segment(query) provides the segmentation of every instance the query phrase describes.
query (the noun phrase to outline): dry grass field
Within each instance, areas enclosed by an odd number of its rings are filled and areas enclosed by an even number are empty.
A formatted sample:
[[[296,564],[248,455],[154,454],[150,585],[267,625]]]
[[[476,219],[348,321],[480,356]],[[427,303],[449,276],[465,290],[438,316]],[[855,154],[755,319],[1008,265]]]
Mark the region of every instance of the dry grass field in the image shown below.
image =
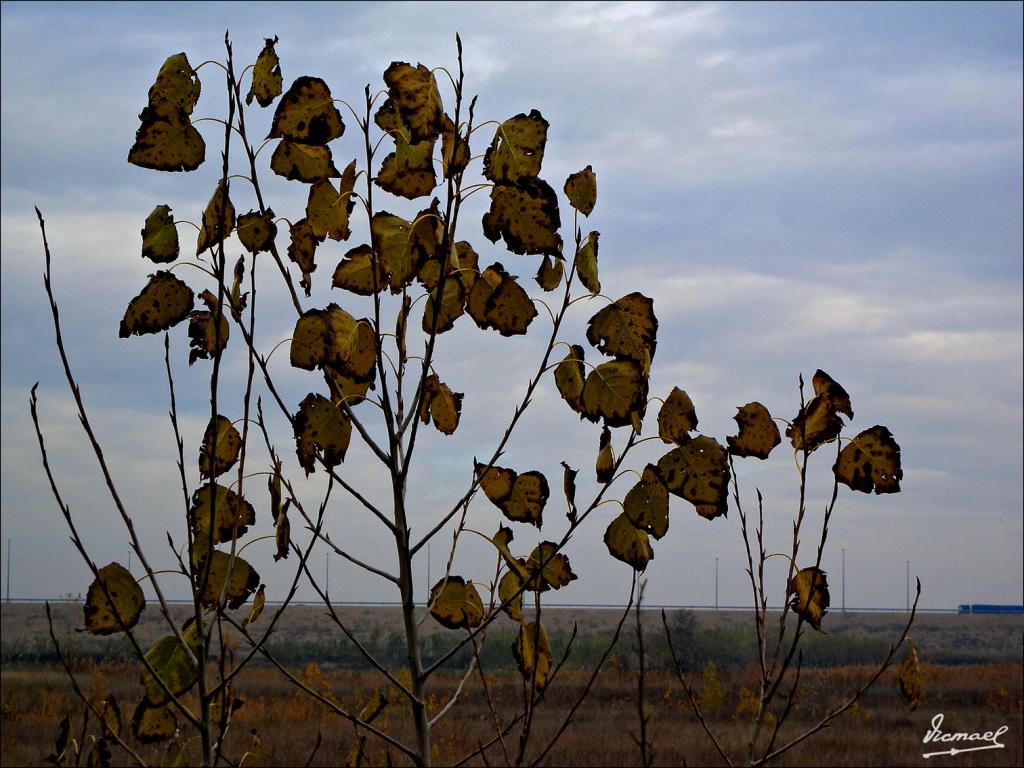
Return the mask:
[[[891,669],[859,703],[820,734],[788,752],[779,764],[818,766],[893,765],[983,766],[1021,765],[1024,721],[1024,669],[1021,659],[1024,625],[1023,617],[928,614],[920,616],[912,633],[922,658],[925,699],[915,711],[905,710]],[[72,713],[75,733],[81,728],[80,711],[63,670],[44,658],[27,652],[46,629],[41,605],[4,605],[3,610],[2,731],[0,761],[5,766],[46,764],[61,717]],[[273,667],[253,666],[240,678],[236,691],[244,700],[225,745],[225,755],[236,762],[249,746],[251,729],[257,729],[264,743],[260,765],[304,765],[320,734],[322,741],[310,765],[342,765],[357,735],[351,725],[302,692],[297,692]],[[631,634],[626,635],[565,734],[541,762],[548,765],[610,766],[639,764],[636,686]],[[529,761],[541,754],[586,683],[592,650],[606,643],[617,614],[606,610],[548,609],[544,617],[555,644],[577,622],[579,643],[537,711],[527,753]],[[289,609],[279,635],[292,641],[290,666],[313,688],[357,710],[380,683],[376,677],[347,663],[302,657],[335,633],[324,621],[322,608],[297,606]],[[698,723],[677,679],[666,669],[653,669],[647,677],[647,701],[653,715],[650,733],[655,765],[723,765]],[[726,654],[712,672],[702,663],[687,675],[726,751],[738,757],[749,729],[757,673],[750,664],[730,663]],[[104,659],[91,645],[112,642],[75,634],[72,627],[82,619],[77,605],[56,606],[59,639],[69,644],[79,682],[92,696],[112,692],[129,712],[140,693],[136,665]],[[453,764],[493,737],[494,725],[478,675],[473,675],[458,704],[440,721],[433,738],[436,764]],[[779,737],[783,741],[802,730],[872,674],[867,664],[819,665],[803,670],[804,693]],[[830,613],[828,637],[819,640],[849,649],[850,654],[874,653],[899,632],[902,615]],[[1008,725],[1003,748],[925,760],[922,738],[939,711],[948,730],[985,731]],[[489,665],[487,680],[499,720],[505,724],[519,711],[523,696],[521,679],[513,667]],[[398,613],[391,608],[345,607],[342,616],[385,653]],[[741,612],[695,612],[696,630],[701,642],[741,639],[749,616]],[[441,709],[462,676],[454,670],[440,676],[430,698],[432,713]],[[402,756],[369,738],[364,765],[403,764]],[[408,729],[401,706],[391,705],[375,723],[396,736]],[[501,659],[508,656],[508,626],[495,628],[488,643]],[[142,637],[155,640],[162,629],[154,611],[141,626]],[[486,753],[486,765],[506,765],[501,744],[495,744]],[[164,748],[141,746],[146,761],[158,765]],[[513,757],[518,746],[518,728],[513,727],[504,744]],[[651,636],[661,618],[652,610],[647,618]],[[129,764],[127,756],[114,750],[114,764]],[[447,640],[446,631],[437,630],[438,640]],[[467,764],[485,765],[479,756]]]

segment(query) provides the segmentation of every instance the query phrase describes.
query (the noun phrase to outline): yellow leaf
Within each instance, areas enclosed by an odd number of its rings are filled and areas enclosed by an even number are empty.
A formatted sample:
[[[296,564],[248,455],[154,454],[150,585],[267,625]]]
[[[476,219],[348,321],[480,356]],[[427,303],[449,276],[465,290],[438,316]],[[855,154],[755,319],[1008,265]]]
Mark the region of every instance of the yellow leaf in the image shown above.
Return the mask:
[[[122,627],[129,629],[135,626],[146,605],[143,592],[130,572],[118,563],[114,562],[98,570],[97,576],[90,585],[84,606],[85,627],[90,633],[98,635],[108,635],[123,631]]]
[[[337,405],[346,402],[351,407],[363,402],[368,390],[374,386],[373,379],[365,381],[358,381],[327,366],[323,370],[331,395],[332,401]]]
[[[377,212],[371,220],[371,233],[373,245],[384,268],[388,273],[390,290],[396,294],[411,283],[425,258],[433,253],[435,245],[428,236],[430,227],[413,229],[412,223],[387,212]]]
[[[589,216],[596,204],[597,192],[597,182],[593,167],[589,165],[581,171],[571,174],[567,179],[564,186],[564,191],[572,206],[585,216]]]
[[[169,115],[160,115],[151,107],[146,107],[140,115],[141,124],[136,133],[135,141],[128,154],[128,162],[143,168],[166,171],[194,171],[205,161],[205,143],[201,135],[193,126],[185,113],[180,111]]]
[[[180,113],[190,116],[201,94],[201,83],[197,74],[188,61],[186,54],[182,52],[171,56],[166,59],[148,93],[148,103],[153,110],[164,116]]]
[[[272,209],[267,209],[266,213],[262,215],[255,211],[239,216],[236,223],[236,233],[239,239],[248,252],[252,254],[270,251],[276,238],[277,228],[274,219],[274,213]]]
[[[544,291],[549,292],[555,290],[561,283],[564,273],[564,264],[562,259],[553,259],[549,256],[545,256],[539,267],[535,279],[538,284]]]
[[[655,354],[658,323],[653,311],[653,300],[635,291],[621,298],[597,312],[588,323],[587,340],[602,353],[621,359],[633,360],[643,365],[649,365]]]
[[[484,617],[484,611],[481,599],[474,585],[466,582],[461,576],[450,575],[433,586],[430,596],[431,615],[442,625],[450,629],[470,629],[480,625]]]
[[[347,450],[351,435],[351,423],[343,411],[326,398],[311,392],[301,402],[294,421],[294,431],[298,460],[308,476],[315,470],[317,449],[321,450],[323,463],[330,469],[343,461]]]
[[[423,396],[420,409],[420,417],[424,424],[432,419],[435,427],[445,435],[452,435],[458,426],[463,397],[463,393],[454,392],[435,375],[429,375],[425,381]]]
[[[290,241],[287,253],[290,260],[298,265],[302,273],[300,284],[304,289],[306,296],[311,294],[311,274],[316,270],[315,253],[317,246],[321,239],[317,237],[309,220],[305,217],[289,225]]]
[[[324,145],[343,135],[345,127],[340,114],[334,105],[329,87],[321,78],[304,76],[297,78],[278,103],[268,138],[283,138],[302,144]]]
[[[605,426],[602,431],[599,443],[599,450],[596,465],[596,478],[599,483],[605,484],[610,482],[614,477],[615,459],[611,443],[611,433],[609,428]]]
[[[541,168],[549,123],[544,119],[540,112],[534,109],[529,115],[519,114],[503,122],[498,128],[490,146],[484,156],[483,176],[494,183],[517,183],[523,180],[536,178]]]
[[[384,73],[383,77],[388,87],[388,93],[397,110],[402,123],[410,133],[411,140],[415,142],[435,140],[442,131],[444,114],[440,94],[433,73],[420,63],[416,67],[404,62],[393,62]]]
[[[498,532],[490,539],[511,570],[515,572],[521,582],[526,580],[529,576],[524,559],[513,557],[510,551],[509,546],[514,537],[512,530],[506,526],[500,525]],[[509,470],[502,470],[492,482],[499,482]],[[478,465],[478,475],[480,466]]]
[[[669,525],[669,507],[668,490],[658,476],[655,466],[648,464],[643,473],[640,480],[627,494],[623,502],[624,512],[633,526],[644,531],[657,539],[661,539],[667,532]]]
[[[177,230],[173,218],[170,214],[171,208],[166,205],[157,205],[146,219],[141,235],[143,239],[142,250],[142,256],[158,263],[166,263],[174,261],[179,256],[179,242]]]
[[[584,358],[584,351],[581,345],[572,345],[568,354],[556,367],[554,373],[555,382],[560,394],[575,412],[581,412],[582,407],[581,400],[584,388],[585,375]]]
[[[201,604],[207,607],[215,607],[221,600],[221,594],[228,608],[235,609],[241,607],[257,588],[260,582],[259,575],[251,565],[239,556],[214,550],[210,561],[209,578],[201,598]],[[205,542],[198,538],[193,545],[193,557],[196,573],[202,575],[206,566],[206,555]]]
[[[265,606],[265,585],[261,584],[258,589],[254,597],[252,607],[248,616],[243,622],[243,626],[249,626],[257,621]]]
[[[515,184],[502,183],[494,185],[491,190],[491,206],[482,221],[484,235],[493,243],[502,237],[509,251],[520,255],[537,254],[561,257],[562,241],[558,231],[561,224],[556,193],[548,184],[539,178],[524,178]]]
[[[255,510],[249,502],[226,487],[216,484],[211,485],[207,483],[198,488],[193,494],[189,514],[189,520],[196,538],[207,540],[211,526],[213,527],[213,543],[217,544],[241,537],[255,521]]]
[[[218,185],[203,214],[203,224],[199,234],[196,253],[198,255],[227,238],[233,232],[235,221],[235,209],[229,198],[229,184],[222,180]]]
[[[646,532],[635,527],[625,512],[616,517],[609,525],[604,536],[604,540],[610,554],[614,557],[628,564],[637,571],[643,571],[654,557],[653,550]]]
[[[551,589],[558,590],[578,578],[572,570],[567,556],[557,552],[558,545],[550,541],[543,541],[535,548],[526,562],[526,568],[530,576],[527,588],[533,591],[544,592]]]
[[[387,276],[380,259],[375,257],[370,246],[364,244],[348,251],[335,270],[332,280],[333,287],[345,289],[360,295],[369,296],[387,286]]]
[[[200,473],[203,478],[208,478],[221,475],[235,465],[238,460],[242,442],[241,436],[230,420],[218,414],[216,418],[209,423],[200,449],[199,462]]]
[[[664,442],[681,445],[689,441],[690,437],[689,433],[697,428],[698,421],[692,401],[686,392],[678,387],[674,387],[662,406],[658,416],[659,435]]]
[[[271,158],[270,167],[277,174],[287,179],[311,184],[331,178],[337,178],[341,175],[333,163],[331,149],[327,146],[296,143],[283,138],[278,144]]]
[[[534,524],[539,530],[541,526],[543,509],[549,496],[549,488],[545,477],[538,471],[530,471],[519,474],[513,470],[495,466],[485,471],[485,465],[476,463],[475,468],[480,485],[488,499],[498,507],[509,520]]]
[[[547,633],[543,626],[540,622],[530,622],[521,626],[519,633],[512,646],[513,653],[524,679],[528,684],[532,681],[538,690],[542,690],[546,685],[550,673],[551,661],[550,647]]]
[[[186,318],[194,307],[194,294],[188,286],[168,271],[159,271],[150,277],[149,282],[139,295],[130,302],[120,325],[119,336],[124,339],[133,334],[139,335],[167,330]]]
[[[877,425],[862,432],[840,451],[837,461],[833,469],[838,479],[853,490],[869,493],[873,490],[877,494],[900,492],[900,484],[903,474],[901,466],[901,452],[890,431],[885,426]]]
[[[171,705],[167,704],[158,706],[151,705],[144,697],[135,710],[132,720],[132,729],[135,736],[139,741],[145,744],[167,740],[173,736],[177,730],[177,720]]]
[[[274,555],[275,562],[288,558],[290,551],[290,523],[287,513],[291,502],[290,498],[280,509],[278,513],[274,516],[275,538],[276,551]]]
[[[598,248],[600,232],[591,231],[576,256],[576,267],[582,283],[593,295],[601,292],[601,286],[598,273]]]
[[[810,623],[814,629],[820,631],[821,621],[828,610],[830,602],[826,573],[815,567],[809,567],[800,570],[789,582],[788,593],[792,595],[791,608],[800,616]]]
[[[437,183],[433,159],[435,139],[412,142],[410,133],[401,121],[393,101],[389,97],[375,115],[375,120],[380,127],[388,132],[395,143],[395,150],[384,159],[381,168],[374,181],[379,187],[392,194],[410,199],[427,195],[433,190]]]
[[[335,189],[332,183],[328,180],[319,181],[311,186],[307,203],[306,216],[315,237],[322,241],[326,236],[336,241],[347,240],[350,235],[349,216],[355,204],[355,199],[352,194],[355,181],[355,161],[351,161],[342,174],[340,182],[340,191]]]
[[[273,39],[265,38],[265,45],[258,57],[254,67],[250,89],[246,97],[246,104],[250,105],[254,97],[261,107],[267,107],[282,93],[283,83],[279,60],[274,47],[278,39],[275,35]]]
[[[664,455],[657,463],[657,472],[668,491],[691,502],[702,517],[710,519],[727,514],[728,486],[730,475],[727,452],[715,439],[705,436],[698,436]]]
[[[581,413],[592,422],[602,418],[606,426],[612,427],[625,426],[633,423],[634,414],[643,415],[646,405],[648,383],[639,365],[631,360],[616,360],[598,366],[589,373],[585,381],[581,399]]]
[[[502,609],[513,621],[522,622],[522,594],[521,589],[523,581],[515,570],[508,570],[500,580],[498,588],[498,597],[503,605]]]
[[[450,257],[450,269],[457,274],[457,278],[468,296],[480,274],[479,267],[479,256],[467,241],[459,241],[452,246]]]
[[[766,407],[757,402],[752,402],[740,408],[734,418],[740,427],[737,436],[728,436],[727,440],[730,454],[742,457],[754,456],[760,459],[766,459],[773,448],[782,442],[779,430]]]
[[[908,638],[908,649],[899,671],[898,681],[900,690],[910,710],[916,709],[923,696],[923,689],[917,651],[913,642]]]

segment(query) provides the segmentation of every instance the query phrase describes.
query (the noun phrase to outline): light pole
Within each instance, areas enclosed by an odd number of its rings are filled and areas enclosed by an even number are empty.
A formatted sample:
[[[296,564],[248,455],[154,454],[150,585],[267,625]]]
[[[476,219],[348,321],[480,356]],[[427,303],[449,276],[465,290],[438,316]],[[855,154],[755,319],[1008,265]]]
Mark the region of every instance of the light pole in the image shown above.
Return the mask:
[[[845,548],[842,548],[842,611],[845,615],[846,612],[845,593]]]
[[[9,537],[8,542],[7,567],[6,601],[9,605],[10,602],[11,571],[11,540]]]
[[[718,611],[719,605],[718,573],[718,565],[719,559],[716,555],[715,560],[715,610]]]
[[[906,560],[906,610],[909,614],[910,608],[910,601],[909,597],[910,593],[910,560]]]

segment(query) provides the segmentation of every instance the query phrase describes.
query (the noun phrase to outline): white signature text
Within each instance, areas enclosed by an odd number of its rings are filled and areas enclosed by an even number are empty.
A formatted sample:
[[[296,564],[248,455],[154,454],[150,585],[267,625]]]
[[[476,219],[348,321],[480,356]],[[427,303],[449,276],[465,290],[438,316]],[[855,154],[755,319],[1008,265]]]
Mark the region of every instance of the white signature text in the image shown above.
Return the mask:
[[[993,731],[980,732],[948,732],[941,730],[945,714],[939,713],[932,718],[931,727],[922,740],[924,744],[933,743],[937,744],[960,743],[972,744],[961,748],[951,747],[943,751],[922,754],[924,758],[947,755],[954,756],[961,753],[992,749],[1000,749],[1006,746],[998,741],[1009,729],[1006,724]]]

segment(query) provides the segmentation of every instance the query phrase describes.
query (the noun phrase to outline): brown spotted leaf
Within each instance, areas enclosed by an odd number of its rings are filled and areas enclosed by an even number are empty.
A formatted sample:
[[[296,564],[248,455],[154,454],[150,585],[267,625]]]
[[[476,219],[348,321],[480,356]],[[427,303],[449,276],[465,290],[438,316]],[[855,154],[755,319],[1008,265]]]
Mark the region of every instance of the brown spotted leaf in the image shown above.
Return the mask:
[[[379,291],[387,285],[387,274],[380,259],[375,258],[369,245],[364,244],[348,251],[336,268],[332,280],[332,286],[350,291],[359,295],[368,296],[373,295],[374,291]]]
[[[128,154],[128,162],[142,168],[172,172],[196,170],[205,160],[205,141],[182,110],[168,115],[161,115],[151,107],[146,107],[140,115],[141,124],[136,133],[135,141]]]
[[[137,623],[145,604],[143,592],[130,572],[118,563],[114,562],[98,570],[97,576],[90,585],[83,608],[84,612],[85,627],[90,633],[98,635],[110,635],[134,627]]]
[[[752,402],[740,408],[734,418],[739,426],[738,435],[726,437],[730,454],[742,457],[754,456],[760,459],[767,459],[774,447],[782,442],[779,430],[766,407],[757,402]]]
[[[421,401],[420,414],[421,421],[425,424],[432,420],[435,426],[442,434],[452,435],[458,426],[463,397],[463,393],[454,392],[445,384],[440,381],[437,376],[432,374],[425,380],[423,397]]]
[[[810,623],[814,629],[820,631],[822,619],[829,609],[830,601],[826,573],[815,567],[809,567],[800,570],[789,582],[788,593],[792,596],[791,607],[796,613]]]
[[[384,159],[381,168],[373,182],[389,193],[409,199],[414,199],[429,194],[437,184],[433,158],[435,139],[413,142],[411,134],[402,122],[393,101],[389,97],[375,115],[375,122],[395,141],[395,150]]]
[[[592,167],[589,165],[581,171],[571,174],[567,179],[564,186],[564,191],[572,206],[585,216],[589,216],[596,204],[597,194],[597,179]]]
[[[201,94],[201,83],[195,70],[191,67],[186,54],[182,52],[171,56],[166,59],[148,93],[148,102],[151,109],[164,116],[180,113],[190,116]]]
[[[482,221],[484,235],[493,243],[502,237],[509,251],[521,255],[537,254],[561,257],[562,241],[558,231],[561,224],[556,193],[546,182],[537,178],[524,178],[515,184],[503,183],[494,185],[491,190],[491,206]]]
[[[241,607],[256,590],[260,582],[259,575],[251,565],[239,556],[216,550],[209,552],[205,539],[200,537],[195,540],[193,547],[193,564],[198,574],[202,574],[208,571],[209,577],[200,600],[202,605],[209,607],[226,604],[228,608],[235,609]]]
[[[901,452],[890,431],[885,426],[877,425],[862,432],[840,451],[837,461],[833,468],[838,480],[849,486],[853,490],[869,493],[873,491],[878,494],[899,492],[903,474],[901,466]]]
[[[269,252],[276,238],[277,231],[273,209],[267,209],[266,213],[262,215],[255,211],[251,211],[238,217],[236,224],[236,233],[239,239],[248,252],[252,254],[263,252]]]
[[[667,532],[669,525],[669,505],[668,490],[661,480],[654,465],[648,464],[638,482],[628,492],[623,502],[624,512],[633,526],[648,533],[656,539],[661,539]]]
[[[170,207],[166,205],[157,205],[146,219],[144,227],[141,232],[143,240],[142,249],[142,256],[158,263],[168,263],[173,261],[179,256],[179,242],[178,235]]]
[[[131,301],[120,324],[119,336],[124,339],[133,334],[139,335],[167,330],[186,318],[194,307],[194,294],[188,286],[168,271],[159,271],[150,277],[149,282],[139,295]]]
[[[189,365],[193,364],[199,359],[211,359],[226,347],[230,336],[230,325],[218,306],[216,297],[209,290],[205,290],[199,295],[209,309],[193,311],[189,315],[189,322],[188,333],[190,341]]]
[[[377,212],[371,220],[371,232],[373,247],[377,253],[383,268],[387,271],[389,283],[392,293],[398,294],[413,281],[424,259],[433,255],[436,249],[435,233],[427,216],[434,215],[428,212],[421,213],[420,225],[414,228],[413,223],[386,212]]]
[[[229,184],[221,181],[217,186],[203,214],[203,223],[199,234],[196,253],[198,255],[227,238],[234,231],[235,219],[235,210],[229,196]]]
[[[218,414],[216,418],[209,423],[200,448],[199,463],[200,473],[203,478],[209,478],[213,476],[219,476],[233,467],[238,460],[242,442],[241,436],[230,420]]]
[[[710,519],[727,514],[728,486],[730,475],[727,452],[715,439],[705,436],[698,436],[664,455],[657,463],[657,472],[668,491],[692,503],[700,516]]]
[[[540,528],[542,524],[542,513],[549,496],[549,488],[545,476],[538,471],[530,471],[520,474],[510,469],[494,466],[485,470],[485,465],[475,463],[475,469],[480,485],[488,499],[498,507],[509,520],[528,523]]]
[[[413,142],[432,141],[441,133],[444,123],[444,112],[436,80],[432,72],[420,63],[416,67],[404,62],[393,62],[384,73],[383,77],[388,87],[389,97],[396,107],[402,123],[410,133]]]
[[[278,103],[268,138],[283,138],[302,144],[324,145],[343,135],[345,128],[341,115],[333,103],[329,87],[321,78],[304,76],[297,78]]]
[[[326,398],[311,392],[301,402],[294,421],[294,430],[298,460],[308,476],[315,470],[317,449],[321,451],[324,465],[331,469],[343,461],[347,450],[351,435],[351,423],[345,413]]]
[[[671,392],[660,409],[658,417],[659,435],[664,442],[681,445],[689,441],[690,437],[689,433],[697,428],[698,421],[692,401],[688,394],[683,390],[674,386]]]
[[[475,282],[466,301],[466,310],[481,329],[497,329],[501,335],[506,336],[525,334],[530,324],[537,315],[537,310],[529,296],[519,284],[515,276],[510,275],[499,262],[488,267]]]
[[[796,416],[786,433],[795,449],[810,452],[838,437],[844,425],[838,414],[845,414],[848,418],[853,419],[853,410],[848,393],[826,373],[819,369],[813,376],[813,387],[815,395]]]
[[[255,510],[249,502],[225,486],[205,484],[196,490],[192,496],[189,514],[189,521],[196,538],[208,539],[211,525],[213,529],[213,543],[217,544],[231,541],[244,535],[250,526],[255,523]]]
[[[432,290],[424,304],[424,309],[421,327],[424,333],[429,335],[436,328],[436,333],[443,333],[453,328],[455,321],[465,313],[465,290],[460,282],[454,277],[450,276],[445,282],[439,305],[437,300],[438,292],[436,288]]]
[[[483,175],[490,181],[497,183],[509,183],[514,184],[527,179],[536,179],[541,168],[549,124],[535,108],[527,115],[522,113],[506,120],[497,128],[495,136],[484,156]]]
[[[606,530],[604,537],[604,541],[611,555],[616,558],[628,564],[637,571],[643,571],[654,557],[653,550],[646,532],[635,527],[624,511],[612,521]]]
[[[655,354],[658,322],[653,310],[653,300],[639,293],[635,292],[622,297],[597,312],[588,323],[587,340],[602,353],[621,359],[633,360],[643,365],[645,375]]]
[[[270,167],[277,174],[287,179],[311,184],[331,178],[337,178],[341,175],[333,163],[331,149],[327,146],[297,143],[282,139],[277,146],[271,158]]]
[[[499,581],[498,590],[498,597],[502,605],[502,609],[510,619],[522,623],[522,608],[523,596],[521,590],[524,581],[515,570],[508,570]]]
[[[600,232],[591,231],[576,256],[576,262],[577,272],[584,286],[593,294],[601,293],[601,286],[598,273],[598,249]]]
[[[537,690],[542,690],[547,683],[551,669],[551,652],[547,633],[543,626],[540,622],[530,622],[521,626],[518,636],[513,642],[512,647],[513,653],[523,677],[526,682],[535,686]]]
[[[646,405],[648,382],[639,364],[632,360],[616,360],[598,366],[590,371],[585,381],[581,399],[581,415],[595,422],[602,418],[606,426],[613,427],[625,426],[634,423],[634,416],[642,416]]]
[[[544,592],[552,589],[557,590],[567,585],[579,577],[572,571],[568,556],[557,552],[558,545],[550,541],[543,541],[535,548],[526,562],[526,568],[530,576],[527,588],[533,591]]]
[[[253,69],[252,80],[246,99],[247,106],[255,98],[259,105],[264,108],[270,105],[274,99],[281,95],[283,88],[283,82],[279,59],[274,48],[278,38],[265,38],[265,45],[258,57]]]
[[[450,575],[432,586],[429,603],[431,615],[443,626],[450,629],[470,629],[480,625],[484,617],[484,609],[480,595],[473,584],[456,575]]]

